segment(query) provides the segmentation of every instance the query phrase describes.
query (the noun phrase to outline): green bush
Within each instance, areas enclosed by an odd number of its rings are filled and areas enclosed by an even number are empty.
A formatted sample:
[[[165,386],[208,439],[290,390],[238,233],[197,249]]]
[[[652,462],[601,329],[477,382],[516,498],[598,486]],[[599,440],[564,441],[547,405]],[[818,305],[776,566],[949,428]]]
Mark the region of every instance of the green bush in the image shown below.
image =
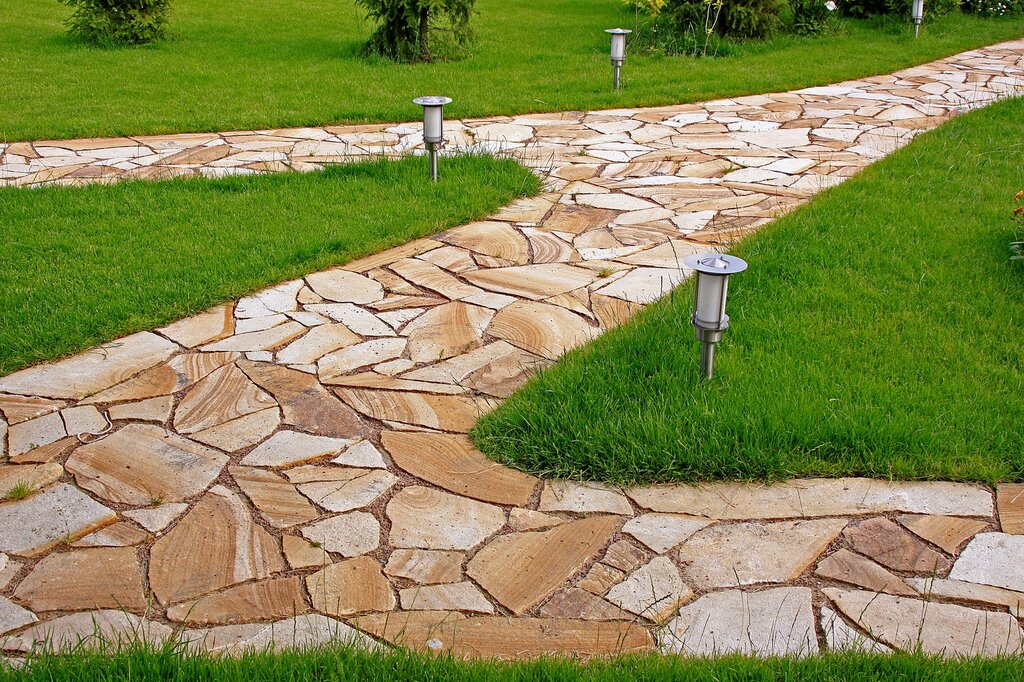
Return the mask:
[[[844,15],[859,18],[886,16],[904,19],[910,18],[913,0],[836,0]],[[925,18],[938,17],[960,9],[961,0],[925,0]]]
[[[405,62],[426,61],[455,56],[468,45],[472,37],[472,31],[469,24],[475,0],[356,0],[357,4],[365,9],[368,17],[379,24],[365,46],[368,51],[392,59]]]
[[[170,0],[60,0],[75,9],[66,22],[70,34],[99,45],[138,45],[152,42],[165,37]]]

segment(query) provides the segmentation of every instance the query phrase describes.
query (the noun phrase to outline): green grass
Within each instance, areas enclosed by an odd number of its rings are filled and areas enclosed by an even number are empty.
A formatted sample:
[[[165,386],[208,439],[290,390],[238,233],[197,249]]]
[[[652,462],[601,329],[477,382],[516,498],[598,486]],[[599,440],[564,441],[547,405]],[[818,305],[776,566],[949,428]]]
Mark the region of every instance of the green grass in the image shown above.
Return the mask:
[[[80,653],[67,656],[43,656],[35,659],[28,672],[5,671],[0,663],[0,682],[159,682],[205,681],[210,682],[342,682],[438,682],[449,681],[468,682],[519,681],[568,682],[684,680],[695,682],[724,682],[785,680],[903,682],[965,682],[969,680],[997,680],[1009,682],[1024,680],[1024,666],[1019,658],[945,661],[919,656],[822,655],[803,659],[776,659],[762,660],[733,656],[710,659],[690,659],[673,656],[633,656],[584,662],[561,658],[507,663],[492,661],[463,662],[446,656],[430,657],[405,653],[370,654],[344,648],[270,654],[251,654],[239,659],[187,656],[172,648],[151,653],[140,649],[114,655]]]
[[[473,435],[480,448],[497,460],[540,474],[628,483],[635,482],[863,475],[886,478],[994,481],[1024,479],[1024,268],[1008,260],[1014,192],[1024,188],[1024,143],[1016,132],[1024,128],[1024,99],[1016,99],[955,119],[736,246],[733,252],[749,261],[749,270],[730,281],[729,305],[732,324],[719,348],[714,382],[698,382],[698,346],[691,327],[692,286],[685,286],[602,339],[565,357],[479,423]]]
[[[62,22],[71,9],[53,0],[18,0],[0,5],[0,140],[241,129],[345,122],[414,120],[420,112],[409,100],[421,94],[445,94],[455,98],[449,115],[460,117],[699,101],[724,96],[784,90],[886,72],[1024,35],[1024,16],[1002,19],[950,16],[928,25],[916,41],[906,25],[897,30],[851,21],[836,35],[808,38],[791,37],[740,47],[728,58],[702,60],[631,55],[624,69],[625,90],[612,93],[606,28],[634,23],[622,0],[480,0],[473,22],[479,39],[470,58],[457,62],[410,66],[359,57],[358,50],[372,28],[350,0],[173,0],[170,40],[142,49],[98,49],[65,37]]]
[[[434,186],[427,177],[424,158],[341,165],[316,173],[286,173],[215,180],[198,179],[33,189],[0,188],[0,366],[0,376],[34,361],[74,352],[131,332],[151,328],[270,284],[302,275],[488,215],[517,196],[538,191],[539,180],[513,160],[464,156],[442,160],[442,181]]]

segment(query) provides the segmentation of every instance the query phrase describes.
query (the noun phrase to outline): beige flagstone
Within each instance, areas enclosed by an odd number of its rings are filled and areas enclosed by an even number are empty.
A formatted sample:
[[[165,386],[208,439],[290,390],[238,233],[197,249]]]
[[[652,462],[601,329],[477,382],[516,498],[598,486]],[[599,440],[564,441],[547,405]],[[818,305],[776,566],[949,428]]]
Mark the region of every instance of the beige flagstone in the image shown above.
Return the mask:
[[[259,623],[228,625],[199,630],[191,630],[183,633],[191,649],[217,654],[225,654],[235,656],[247,653],[262,653],[267,651],[302,650],[315,647],[350,646],[366,650],[377,650],[381,648],[374,640],[342,622],[316,613],[309,613],[271,623]]]
[[[1019,561],[1024,554],[1024,536],[1001,533],[981,533],[974,537],[955,562],[949,576],[952,579],[1000,587],[1024,593],[1024,562]]]
[[[29,420],[58,410],[66,406],[66,402],[31,396],[9,395],[0,395],[0,411],[10,425]]]
[[[529,261],[529,245],[526,238],[507,223],[491,221],[472,223],[445,232],[436,237],[441,241],[479,253],[494,257],[512,261],[521,266]]]
[[[182,603],[168,609],[167,615],[170,620],[191,625],[215,625],[291,617],[309,610],[297,575],[237,586],[215,594],[203,597],[193,602]]]
[[[335,269],[308,275],[305,279],[311,289],[323,298],[330,301],[360,304],[367,304],[382,300],[384,296],[384,290],[380,283],[363,275],[343,269]]]
[[[337,389],[338,396],[357,411],[366,416],[378,420],[416,425],[448,431],[464,433],[470,429],[480,416],[493,409],[493,403],[485,400],[459,396],[353,389]]]
[[[390,541],[393,546],[403,548],[439,549],[458,550],[471,549],[499,530],[506,522],[505,512],[499,507],[452,495],[421,486],[410,486],[399,491],[387,505],[387,515],[391,522]]]
[[[906,578],[906,583],[912,587],[927,599],[937,597],[954,600],[987,604],[1008,607],[1011,614],[1019,619],[1024,613],[1024,593],[980,584],[955,580],[929,577],[925,578],[912,578]]]
[[[277,354],[278,361],[287,364],[310,364],[314,363],[326,354],[359,342],[359,337],[343,324],[326,324],[314,328],[306,334],[282,349]]]
[[[571,481],[552,481],[546,483],[541,494],[539,511],[546,512],[607,513],[632,516],[633,512],[628,500],[621,492],[608,485],[593,482],[579,483]]]
[[[148,604],[144,593],[141,568],[134,547],[118,548],[91,548],[51,554],[38,563],[14,591],[14,597],[34,612],[97,609],[120,609],[130,612],[142,613]]]
[[[22,500],[0,503],[0,515],[5,520],[0,526],[0,551],[25,556],[37,555],[65,541],[72,541],[93,531],[116,521],[117,517],[112,510],[98,503],[73,486],[65,483],[58,483]]]
[[[711,520],[703,518],[682,515],[650,513],[628,520],[623,527],[623,532],[631,535],[655,552],[661,554],[678,545],[699,530],[711,524]]]
[[[343,512],[368,506],[388,491],[398,480],[394,474],[380,469],[362,469],[342,467],[303,467],[287,471],[288,479],[297,484],[299,492],[318,506],[332,512]]]
[[[136,400],[172,394],[191,386],[222,366],[237,359],[239,354],[234,352],[214,352],[212,353],[187,353],[175,356],[167,362],[151,368],[128,380],[87,398],[84,403],[118,402],[129,400]]]
[[[382,573],[380,565],[373,559],[366,557],[359,557],[327,566],[306,578],[307,589],[315,609],[329,615],[340,616],[349,616],[360,613],[379,611],[392,611],[396,605],[396,599],[389,583]]]
[[[446,359],[482,345],[482,335],[494,315],[493,311],[459,302],[453,302],[432,308],[408,324],[402,334],[408,337],[409,357],[415,362],[433,362]]]
[[[284,478],[274,472],[256,468],[236,466],[228,467],[229,472],[241,489],[269,524],[277,528],[286,528],[311,521],[317,518],[319,514],[306,498],[299,494],[295,487]]]
[[[938,546],[948,553],[955,554],[957,550],[963,543],[988,526],[987,522],[979,520],[942,516],[902,516],[897,519],[902,525],[920,537]]]
[[[997,503],[1001,530],[1005,533],[1024,534],[1024,485],[1012,484],[1000,484],[997,488]]]
[[[520,301],[500,310],[495,316],[488,330],[488,334],[506,341],[526,351],[545,358],[555,360],[567,351],[592,339],[599,333],[582,318],[560,307],[543,303]]]
[[[70,545],[76,548],[99,547],[126,547],[141,544],[150,538],[150,534],[127,522],[119,522],[93,532]]]
[[[462,576],[462,566],[465,556],[462,552],[421,550],[422,549],[399,549],[392,552],[384,570],[388,576],[408,579],[424,585],[458,582]]]
[[[632,620],[634,616],[601,598],[584,590],[576,588],[572,588],[563,592],[557,593],[540,608],[539,612],[541,616],[549,618],[565,618],[600,621],[619,620]]]
[[[158,332],[187,348],[193,348],[231,336],[234,332],[234,323],[233,306],[226,304],[209,309],[192,317],[187,318],[158,329]]]
[[[947,572],[951,564],[948,559],[888,519],[880,518],[872,518],[846,529],[843,534],[851,544],[854,550],[871,557],[880,563],[894,570],[930,574]]]
[[[402,609],[407,610],[448,611],[458,611],[478,613],[494,613],[494,607],[473,583],[465,581],[458,583],[427,585],[422,585],[401,590],[399,596]]]
[[[268,466],[273,467],[292,466],[328,457],[336,454],[352,442],[352,440],[312,435],[296,431],[284,430],[278,432],[251,451],[242,459],[241,464],[248,466]]]
[[[27,625],[37,622],[38,618],[34,614],[18,605],[6,598],[0,596],[0,636]]]
[[[692,598],[693,592],[683,581],[676,566],[667,557],[659,556],[632,572],[622,581],[613,586],[605,596],[609,602],[631,613],[657,623],[663,623],[676,614],[680,605]]]
[[[188,391],[175,409],[174,426],[181,433],[193,433],[219,425],[239,417],[278,406],[272,397],[260,389],[236,366],[232,364],[220,368],[206,376]]]
[[[61,465],[54,463],[35,465],[16,465],[0,467],[0,499],[5,499],[15,487],[27,487],[29,491],[37,491],[57,481],[62,475],[64,471]]]
[[[374,516],[366,512],[357,511],[348,513],[335,515],[302,529],[303,536],[311,542],[329,552],[338,553],[345,557],[354,557],[371,552],[379,547],[381,530],[380,525]]]
[[[333,562],[326,550],[302,538],[293,535],[283,534],[282,539],[283,552],[289,566],[293,569],[299,569],[313,567],[321,567]]]
[[[486,269],[465,273],[464,277],[473,284],[488,290],[534,300],[538,300],[564,293],[589,285],[596,279],[596,275],[585,269],[562,263],[547,263],[503,268]]]
[[[827,649],[831,651],[846,652],[850,651],[874,653],[891,653],[892,649],[885,645],[870,638],[846,623],[838,613],[826,606],[822,606],[820,610],[820,619]]]
[[[835,580],[878,592],[883,592],[905,596],[917,596],[917,591],[906,585],[900,578],[866,557],[842,548],[820,562],[815,572],[818,576]]]
[[[126,647],[144,641],[152,645],[158,645],[171,638],[173,632],[169,626],[131,614],[119,609],[107,609],[98,611],[87,611],[70,614],[35,625],[8,641],[9,648],[20,648],[27,651],[34,647],[45,646],[55,653],[64,653],[82,651],[108,650],[112,647]]]

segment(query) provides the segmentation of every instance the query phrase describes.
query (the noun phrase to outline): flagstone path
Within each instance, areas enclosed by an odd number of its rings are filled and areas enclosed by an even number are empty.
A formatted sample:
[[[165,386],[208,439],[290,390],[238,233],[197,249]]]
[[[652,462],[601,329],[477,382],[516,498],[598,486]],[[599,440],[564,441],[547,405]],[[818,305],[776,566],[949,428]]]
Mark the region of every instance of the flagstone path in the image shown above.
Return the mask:
[[[491,463],[464,436],[477,418],[566,351],[616,325],[686,277],[682,256],[720,249],[957,113],[1015,92],[1024,72],[1024,40],[959,55],[896,74],[785,93],[662,108],[507,117],[450,123],[449,144],[510,150],[545,174],[546,191],[478,222],[278,286],[150,332],[138,333],[73,357],[0,377],[0,433],[8,459],[0,473],[0,648],[14,655],[48,639],[59,648],[99,633],[111,639],[184,637],[195,647],[219,651],[353,639],[372,647],[388,642],[467,655],[514,657],[564,652],[588,656],[651,649],[687,653],[809,654],[822,650],[922,650],[945,655],[1020,652],[1024,595],[1024,486],[860,480],[800,480],[769,486],[730,483],[613,488],[591,483],[546,481]],[[403,153],[420,147],[418,125],[346,127],[0,145],[0,174],[8,185],[71,183],[312,168],[363,153]]]

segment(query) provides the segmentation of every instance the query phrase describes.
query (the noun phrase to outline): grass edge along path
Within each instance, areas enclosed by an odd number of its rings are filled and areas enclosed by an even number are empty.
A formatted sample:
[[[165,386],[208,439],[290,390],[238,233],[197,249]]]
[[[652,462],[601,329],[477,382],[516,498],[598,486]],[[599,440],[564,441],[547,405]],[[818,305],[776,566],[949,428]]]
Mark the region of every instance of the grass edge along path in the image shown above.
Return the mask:
[[[147,330],[276,283],[334,266],[492,214],[515,198],[539,192],[539,178],[515,161],[478,155],[445,157],[441,182],[430,183],[424,157],[349,163],[310,173],[291,172],[229,178],[131,182],[80,187],[0,188],[0,257],[5,275],[0,285],[0,376],[35,362],[61,357],[137,331]]]
[[[1008,261],[1013,194],[1024,186],[1024,144],[1009,132],[1024,126],[1024,100],[1016,98],[955,119],[735,246],[733,252],[749,261],[750,269],[730,282],[729,310],[733,323],[719,349],[714,382],[698,382],[698,346],[691,327],[692,281],[640,313],[633,321],[567,355],[479,422],[472,433],[479,448],[500,462],[541,475],[622,483],[860,475],[879,478],[987,481],[1024,480],[1024,345],[1019,342],[1024,309],[1024,269]]]

